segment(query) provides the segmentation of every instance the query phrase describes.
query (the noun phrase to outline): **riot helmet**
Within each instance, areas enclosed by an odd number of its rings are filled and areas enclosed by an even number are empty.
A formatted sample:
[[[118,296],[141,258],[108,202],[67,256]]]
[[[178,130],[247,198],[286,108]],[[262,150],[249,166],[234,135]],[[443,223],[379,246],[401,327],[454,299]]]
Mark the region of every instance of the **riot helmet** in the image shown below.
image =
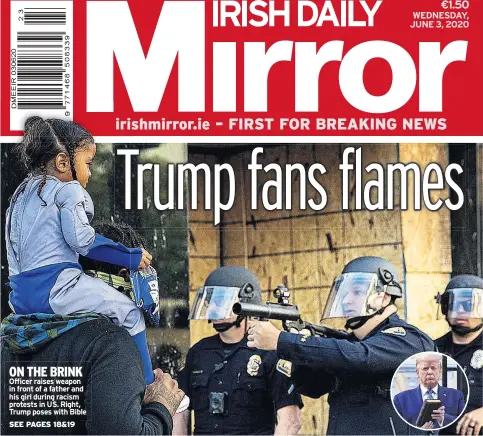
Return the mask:
[[[209,321],[229,319],[234,316],[232,309],[234,303],[239,302],[258,304],[262,303],[260,284],[255,275],[247,269],[239,266],[225,266],[213,271],[207,278],[203,287],[198,289],[190,312],[189,319],[195,320],[204,319]],[[234,325],[239,326],[243,317],[238,317],[234,323],[219,323],[213,325],[218,332],[225,331]]]
[[[465,326],[465,320],[476,319],[483,320],[483,279],[479,277],[471,275],[459,275],[450,280],[440,300],[442,313],[444,314],[453,332],[458,335],[465,335],[477,331],[483,327],[483,322],[473,327]]]
[[[322,319],[333,318],[347,318],[346,328],[357,329],[374,316],[383,312],[386,306],[383,307],[383,299],[386,294],[391,296],[390,304],[394,302],[396,298],[402,297],[402,289],[399,283],[397,271],[394,265],[380,257],[367,256],[356,258],[347,264],[341,274],[333,283]]]

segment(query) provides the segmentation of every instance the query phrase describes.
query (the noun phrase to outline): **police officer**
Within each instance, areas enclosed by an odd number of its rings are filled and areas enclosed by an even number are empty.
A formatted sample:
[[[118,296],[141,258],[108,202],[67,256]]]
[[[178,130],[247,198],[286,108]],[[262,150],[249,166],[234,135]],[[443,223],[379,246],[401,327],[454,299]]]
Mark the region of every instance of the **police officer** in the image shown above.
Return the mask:
[[[262,300],[259,282],[253,273],[242,267],[229,266],[217,269],[208,276],[204,287],[199,289],[192,307],[190,319],[208,319],[217,331],[216,335],[203,339],[192,347],[187,354],[185,368],[181,371],[178,383],[191,399],[190,408],[194,410],[195,434],[275,434],[297,434],[300,426],[300,409],[302,405],[300,396],[295,393],[291,378],[291,365],[287,362],[278,359],[275,352],[258,350],[247,346],[246,327],[246,319],[234,317],[232,311],[233,304],[237,301],[261,304]],[[175,415],[173,435],[187,434],[190,410]]]
[[[440,433],[468,435],[480,435],[483,423],[483,281],[480,277],[469,275],[461,275],[453,278],[448,284],[441,298],[441,307],[451,330],[450,332],[436,340],[436,344],[440,352],[451,356],[462,366],[468,378],[470,390],[469,399],[465,413],[457,423],[448,428],[441,431]]]
[[[408,427],[398,416],[391,402],[389,390],[392,377],[399,365],[407,358],[419,352],[434,350],[434,344],[428,336],[399,318],[396,313],[395,299],[403,296],[395,267],[384,259],[377,257],[360,257],[350,262],[333,284],[323,318],[347,318],[346,327],[354,332],[348,339],[324,338],[281,332],[268,322],[251,321],[249,325],[248,346],[277,351],[279,357],[290,361],[294,364],[292,375],[296,388],[301,394],[316,398],[329,393],[329,413],[328,434],[407,434]]]

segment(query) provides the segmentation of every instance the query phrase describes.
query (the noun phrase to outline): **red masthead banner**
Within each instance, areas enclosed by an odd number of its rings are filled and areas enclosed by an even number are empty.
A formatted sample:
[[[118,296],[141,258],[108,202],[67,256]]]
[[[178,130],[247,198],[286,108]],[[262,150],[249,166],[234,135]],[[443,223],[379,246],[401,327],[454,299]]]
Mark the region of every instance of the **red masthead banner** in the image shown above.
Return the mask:
[[[282,1],[190,1],[6,0],[1,2],[1,133],[3,137],[20,136],[25,118],[33,114],[73,119],[99,137],[147,136],[152,137],[332,137],[336,136],[427,137],[483,137],[483,0],[374,1]]]

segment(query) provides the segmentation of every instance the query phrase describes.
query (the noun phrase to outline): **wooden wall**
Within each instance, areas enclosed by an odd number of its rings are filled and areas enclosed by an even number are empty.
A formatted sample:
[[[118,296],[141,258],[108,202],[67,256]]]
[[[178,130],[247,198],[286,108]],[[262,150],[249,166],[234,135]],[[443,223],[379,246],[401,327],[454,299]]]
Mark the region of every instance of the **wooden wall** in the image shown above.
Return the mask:
[[[452,270],[451,251],[451,226],[449,209],[443,208],[437,212],[433,212],[424,208],[420,211],[416,211],[411,208],[401,213],[402,221],[402,229],[407,285],[406,289],[408,322],[417,325],[434,338],[439,337],[448,330],[447,323],[438,311],[438,306],[434,298],[438,291],[443,292],[449,279]],[[415,162],[423,168],[433,161],[443,165],[447,165],[447,146],[443,144],[399,144],[400,162]],[[433,202],[439,197],[444,199],[448,197],[448,191],[433,191],[431,197]],[[408,192],[413,192],[413,184],[409,183]]]
[[[451,258],[449,213],[444,209],[440,212],[400,210],[398,195],[394,210],[380,211],[354,210],[342,211],[342,178],[338,167],[346,144],[298,144],[292,145],[266,146],[263,156],[259,156],[259,163],[266,164],[274,162],[283,165],[290,163],[302,163],[307,167],[316,162],[322,163],[328,171],[318,179],[327,191],[328,203],[323,211],[300,210],[297,194],[292,195],[292,210],[268,211],[261,206],[261,191],[263,183],[273,177],[273,173],[258,172],[258,184],[259,202],[257,210],[250,209],[250,173],[246,170],[252,151],[246,150],[221,158],[210,153],[198,154],[190,153],[189,160],[194,163],[205,162],[214,165],[215,159],[230,163],[236,171],[236,201],[234,207],[224,214],[222,224],[213,228],[211,212],[200,210],[190,212],[190,295],[200,285],[211,271],[220,265],[240,265],[251,269],[260,279],[266,300],[271,298],[270,291],[283,282],[292,292],[292,302],[298,305],[304,319],[316,323],[320,320],[332,281],[349,261],[363,255],[381,256],[392,262],[398,269],[401,281],[406,285],[407,305],[401,304],[400,315],[407,311],[408,320],[434,336],[446,330],[445,321],[436,322],[436,293],[443,290],[451,271]],[[446,164],[447,146],[435,144],[367,144],[363,147],[363,167],[370,163],[418,162],[421,166],[431,161]],[[325,434],[328,409],[325,399],[315,400],[304,398],[302,434]],[[193,343],[214,331],[204,322],[198,321],[191,324],[191,338]],[[355,179],[352,173],[350,205],[354,208]],[[300,178],[292,177],[292,191],[298,194]],[[318,199],[316,191],[307,186],[308,198]],[[364,182],[375,176],[363,174]],[[399,185],[398,179],[395,184],[396,192]]]
[[[203,285],[208,274],[220,266],[220,261],[219,240],[220,236],[219,227],[213,227],[213,213],[209,210],[204,210],[203,205],[205,200],[204,193],[204,180],[200,179],[198,186],[198,209],[194,210],[188,206],[189,232],[189,248],[190,308],[195,295],[197,288]],[[214,330],[206,321],[197,320],[190,322],[190,336],[192,345],[202,338],[213,334]],[[216,162],[215,156],[210,154],[199,154],[189,153],[189,162],[196,165],[200,163],[207,163],[211,169]],[[191,205],[191,198],[188,197],[188,204]]]

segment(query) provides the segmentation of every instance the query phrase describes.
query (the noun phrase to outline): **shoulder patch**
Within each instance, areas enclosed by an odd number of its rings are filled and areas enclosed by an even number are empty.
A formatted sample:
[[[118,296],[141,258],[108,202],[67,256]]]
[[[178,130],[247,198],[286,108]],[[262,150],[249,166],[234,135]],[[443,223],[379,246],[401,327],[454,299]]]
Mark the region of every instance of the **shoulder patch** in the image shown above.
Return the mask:
[[[402,327],[393,327],[382,331],[382,333],[390,334],[400,336],[406,336],[406,330]]]
[[[292,364],[293,363],[283,359],[279,359],[277,362],[276,366],[276,370],[284,375],[288,377],[291,377]]]

